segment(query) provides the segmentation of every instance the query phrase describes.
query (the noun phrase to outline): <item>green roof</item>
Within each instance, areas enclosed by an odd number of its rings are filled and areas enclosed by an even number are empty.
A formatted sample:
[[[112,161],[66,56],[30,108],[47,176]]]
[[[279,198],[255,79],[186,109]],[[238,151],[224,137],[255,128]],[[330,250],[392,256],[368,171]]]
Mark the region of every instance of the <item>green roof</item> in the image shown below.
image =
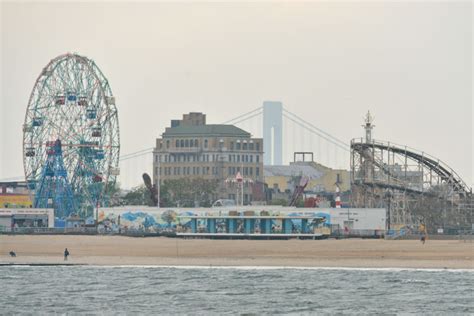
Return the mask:
[[[208,125],[186,126],[187,125],[182,126],[170,127],[166,128],[165,133],[163,133],[163,137],[167,137],[180,136],[184,137],[187,136],[202,136],[213,137],[211,136],[220,137],[251,137],[250,133],[247,132],[233,125],[213,124]]]

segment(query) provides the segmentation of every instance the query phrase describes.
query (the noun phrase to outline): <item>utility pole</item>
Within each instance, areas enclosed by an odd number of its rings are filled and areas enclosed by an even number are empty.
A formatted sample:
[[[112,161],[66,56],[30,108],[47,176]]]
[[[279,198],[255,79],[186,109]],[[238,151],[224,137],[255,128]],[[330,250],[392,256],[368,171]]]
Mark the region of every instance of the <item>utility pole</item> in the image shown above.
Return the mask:
[[[159,155],[158,158],[157,183],[156,189],[157,191],[157,207],[159,210],[160,206],[160,198],[161,180],[161,155]]]

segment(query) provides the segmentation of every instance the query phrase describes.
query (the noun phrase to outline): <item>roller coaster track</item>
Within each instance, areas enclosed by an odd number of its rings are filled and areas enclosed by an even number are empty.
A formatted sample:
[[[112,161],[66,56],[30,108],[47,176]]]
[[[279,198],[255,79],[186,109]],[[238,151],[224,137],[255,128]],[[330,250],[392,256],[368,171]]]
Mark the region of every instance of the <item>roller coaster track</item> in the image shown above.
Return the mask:
[[[387,142],[373,141],[368,143],[360,139],[351,141],[351,149],[366,159],[370,159],[370,154],[371,150],[376,149],[392,152],[409,158],[424,167],[438,175],[442,181],[450,186],[456,192],[461,195],[468,196],[472,196],[472,188],[468,186],[454,170],[445,163],[438,159],[425,153],[409,147]],[[390,170],[381,162],[371,159],[371,162],[381,170],[392,178],[396,180],[397,176],[392,174]],[[389,184],[385,183],[373,182],[365,184],[372,186],[386,187],[391,186],[396,189],[402,189],[404,184],[400,183],[395,183]],[[406,190],[412,190],[408,188],[404,188]]]

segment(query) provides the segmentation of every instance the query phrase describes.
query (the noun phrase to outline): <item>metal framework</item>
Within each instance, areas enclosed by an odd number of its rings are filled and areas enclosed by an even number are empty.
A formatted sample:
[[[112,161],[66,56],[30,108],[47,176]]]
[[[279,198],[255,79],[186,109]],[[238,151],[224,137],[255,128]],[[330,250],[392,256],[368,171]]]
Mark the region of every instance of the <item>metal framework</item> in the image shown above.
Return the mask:
[[[370,114],[365,127],[368,132],[365,139],[352,139],[351,144],[351,171],[352,207],[386,207],[388,212],[388,228],[425,223],[430,229],[466,226],[470,226],[472,222],[473,209],[472,190],[453,169],[437,158],[411,148],[387,142],[372,140],[370,132],[372,128]]]
[[[47,144],[48,149],[47,154],[48,157],[41,176],[36,193],[34,204],[34,208],[50,208],[54,206],[56,215],[58,217],[64,217],[77,208],[75,204],[74,198],[71,187],[67,178],[67,173],[65,169],[62,154],[61,140],[57,140]]]
[[[118,173],[119,149],[119,128],[118,115],[113,95],[107,79],[93,61],[80,55],[68,53],[55,58],[46,65],[38,77],[30,96],[23,127],[23,155],[25,176],[33,199],[38,202],[44,192],[53,192],[52,196],[61,195],[60,187],[53,185],[58,179],[58,173],[71,189],[74,201],[67,208],[60,211],[60,205],[53,205],[59,216],[67,216],[74,213],[84,217],[91,216],[95,207],[106,199],[107,186],[113,184]],[[52,179],[45,179],[46,170],[53,171]],[[47,161],[52,157],[61,162],[53,165]],[[55,153],[60,152],[60,156],[51,152],[51,143],[58,144],[54,147]],[[46,183],[51,187],[45,188]]]

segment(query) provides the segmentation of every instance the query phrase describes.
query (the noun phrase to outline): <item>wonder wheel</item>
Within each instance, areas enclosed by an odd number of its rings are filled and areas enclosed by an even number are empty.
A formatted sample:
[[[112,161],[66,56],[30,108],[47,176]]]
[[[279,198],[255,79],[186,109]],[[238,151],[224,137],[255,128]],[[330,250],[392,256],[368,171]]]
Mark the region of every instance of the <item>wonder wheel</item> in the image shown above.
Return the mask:
[[[107,199],[107,187],[113,184],[118,173],[119,149],[119,124],[115,100],[107,79],[93,61],[80,55],[68,53],[57,57],[49,62],[44,68],[37,79],[30,96],[23,128],[23,155],[25,176],[34,202],[34,206],[40,208],[53,207],[57,217],[67,217],[73,213],[83,217],[92,216],[94,208]]]

